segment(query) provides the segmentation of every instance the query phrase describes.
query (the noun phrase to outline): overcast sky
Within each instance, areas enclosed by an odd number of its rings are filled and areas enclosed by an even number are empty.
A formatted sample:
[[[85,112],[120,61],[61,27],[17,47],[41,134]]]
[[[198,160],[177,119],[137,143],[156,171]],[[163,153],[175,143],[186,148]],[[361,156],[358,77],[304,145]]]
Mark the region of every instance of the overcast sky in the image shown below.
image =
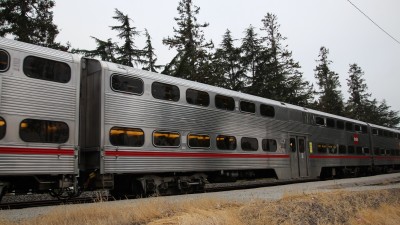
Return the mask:
[[[210,24],[204,31],[206,40],[212,40],[217,48],[220,44],[222,36],[227,29],[231,30],[233,37],[239,40],[243,37],[243,32],[250,24],[257,28],[260,35],[261,19],[269,12],[277,15],[281,34],[287,38],[285,43],[293,53],[293,58],[301,64],[305,79],[315,84],[314,70],[320,47],[325,46],[330,50],[329,59],[333,61],[331,69],[339,74],[344,96],[348,97],[346,80],[348,76],[349,64],[356,63],[365,71],[365,79],[372,97],[382,100],[386,99],[388,104],[394,110],[400,110],[400,44],[391,39],[358,11],[346,0],[194,0],[194,4],[201,8],[198,17],[199,23],[206,22]],[[179,0],[69,0],[57,0],[54,9],[54,22],[60,30],[57,40],[63,43],[69,41],[73,48],[94,49],[96,44],[89,36],[94,36],[103,40],[110,38],[117,42],[116,32],[111,30],[109,26],[118,25],[117,21],[112,19],[115,7],[134,20],[133,24],[140,32],[147,28],[152,38],[159,64],[165,64],[169,62],[176,52],[163,45],[162,39],[173,35],[173,28],[176,24],[174,17],[178,17],[177,8]],[[350,0],[385,30],[400,41],[400,0]],[[144,38],[138,38],[135,43],[139,49],[145,47]]]

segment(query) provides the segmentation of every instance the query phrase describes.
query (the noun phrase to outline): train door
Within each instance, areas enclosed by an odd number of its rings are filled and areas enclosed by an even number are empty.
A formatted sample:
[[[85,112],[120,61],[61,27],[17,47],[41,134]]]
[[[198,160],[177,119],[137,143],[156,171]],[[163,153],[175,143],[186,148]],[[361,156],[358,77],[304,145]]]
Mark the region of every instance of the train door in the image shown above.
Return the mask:
[[[306,137],[302,136],[290,136],[290,150],[291,170],[292,178],[308,177],[309,176],[308,171],[308,152],[306,149]]]

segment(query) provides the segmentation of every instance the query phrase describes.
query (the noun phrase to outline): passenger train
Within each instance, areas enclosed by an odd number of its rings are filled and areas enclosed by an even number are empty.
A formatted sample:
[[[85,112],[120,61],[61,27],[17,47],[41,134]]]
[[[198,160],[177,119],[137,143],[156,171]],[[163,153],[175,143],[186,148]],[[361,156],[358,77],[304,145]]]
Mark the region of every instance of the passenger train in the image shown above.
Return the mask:
[[[80,190],[107,189],[117,196],[136,193],[151,194],[162,194],[201,191],[206,183],[229,180],[271,177],[283,180],[298,180],[339,175],[349,173],[356,174],[400,168],[400,131],[285,103],[220,88],[208,85],[89,58],[0,37],[0,193],[48,192],[58,196],[73,196]]]

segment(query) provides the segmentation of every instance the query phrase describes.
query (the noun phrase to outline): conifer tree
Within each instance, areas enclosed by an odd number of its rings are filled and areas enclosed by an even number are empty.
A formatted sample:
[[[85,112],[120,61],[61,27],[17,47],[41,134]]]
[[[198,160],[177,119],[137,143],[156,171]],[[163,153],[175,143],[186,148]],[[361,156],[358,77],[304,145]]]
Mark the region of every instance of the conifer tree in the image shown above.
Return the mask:
[[[133,67],[133,62],[138,63],[142,54],[141,50],[136,49],[136,47],[134,43],[135,37],[140,34],[136,31],[136,27],[132,26],[130,23],[134,21],[117,9],[115,9],[115,15],[113,18],[117,20],[121,24],[117,26],[111,26],[111,29],[119,32],[118,37],[123,40],[124,44],[118,47],[118,51],[119,55],[116,61],[121,64]]]
[[[145,29],[146,42],[146,46],[142,49],[142,58],[139,62],[143,65],[142,69],[154,72],[157,72],[157,69],[159,69],[163,66],[159,65],[156,65],[157,57],[154,51],[154,49],[152,45],[151,38],[150,34],[149,34],[147,29]]]
[[[343,99],[342,94],[340,90],[340,85],[339,78],[338,74],[330,69],[330,64],[333,62],[328,59],[329,50],[324,47],[320,47],[319,60],[316,60],[317,64],[316,68],[314,69],[315,73],[315,77],[317,80],[317,84],[319,87],[319,98],[317,106],[317,109],[325,112],[334,114],[339,115],[343,115]]]
[[[213,48],[213,44],[211,41],[206,43],[202,29],[207,27],[208,23],[199,24],[196,17],[199,13],[200,8],[192,4],[192,0],[181,0],[177,9],[180,16],[175,18],[178,27],[174,29],[174,36],[163,39],[163,44],[167,45],[170,48],[176,49],[177,55],[165,67],[163,73],[182,78],[200,82],[212,84],[211,71],[211,54],[208,52]]]
[[[220,75],[214,74],[216,76],[221,76],[225,78],[226,82],[226,88],[237,91],[243,91],[245,85],[246,79],[244,67],[241,64],[241,50],[234,46],[234,39],[232,38],[230,30],[227,30],[223,36],[223,39],[220,45],[220,48],[216,49],[216,51],[214,55],[215,59],[215,65],[218,69],[217,72]]]
[[[58,28],[53,22],[53,13],[51,10],[55,5],[54,0],[2,0],[0,3],[0,36],[12,35],[16,40],[62,50],[67,51],[70,46],[61,44],[56,42],[55,39],[59,32]]]
[[[106,41],[101,40],[95,37],[91,36],[91,38],[95,40],[97,46],[96,49],[92,50],[74,49],[73,48],[72,53],[80,53],[88,57],[93,57],[91,58],[99,57],[101,60],[106,61],[113,62],[117,62],[115,56],[117,49],[117,44],[113,42],[112,42],[111,38]]]

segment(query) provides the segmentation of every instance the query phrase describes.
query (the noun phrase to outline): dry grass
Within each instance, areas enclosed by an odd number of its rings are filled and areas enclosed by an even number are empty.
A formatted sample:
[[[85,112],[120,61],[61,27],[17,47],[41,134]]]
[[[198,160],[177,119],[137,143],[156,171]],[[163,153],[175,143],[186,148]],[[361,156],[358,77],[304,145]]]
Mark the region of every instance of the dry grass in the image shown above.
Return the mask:
[[[342,191],[309,195],[301,194],[296,195],[286,194],[281,200],[275,201],[252,200],[248,202],[234,202],[218,199],[199,199],[180,201],[168,201],[163,198],[155,198],[147,199],[134,203],[123,202],[117,203],[110,203],[104,202],[93,204],[59,207],[50,213],[33,219],[15,222],[11,221],[0,220],[1,225],[40,225],[44,224],[51,225],[61,224],[70,225],[132,225],[141,224],[164,225],[183,224],[181,225],[202,224],[240,225],[249,224],[394,224],[398,224],[400,220],[400,189],[394,190],[361,192],[346,192]]]

